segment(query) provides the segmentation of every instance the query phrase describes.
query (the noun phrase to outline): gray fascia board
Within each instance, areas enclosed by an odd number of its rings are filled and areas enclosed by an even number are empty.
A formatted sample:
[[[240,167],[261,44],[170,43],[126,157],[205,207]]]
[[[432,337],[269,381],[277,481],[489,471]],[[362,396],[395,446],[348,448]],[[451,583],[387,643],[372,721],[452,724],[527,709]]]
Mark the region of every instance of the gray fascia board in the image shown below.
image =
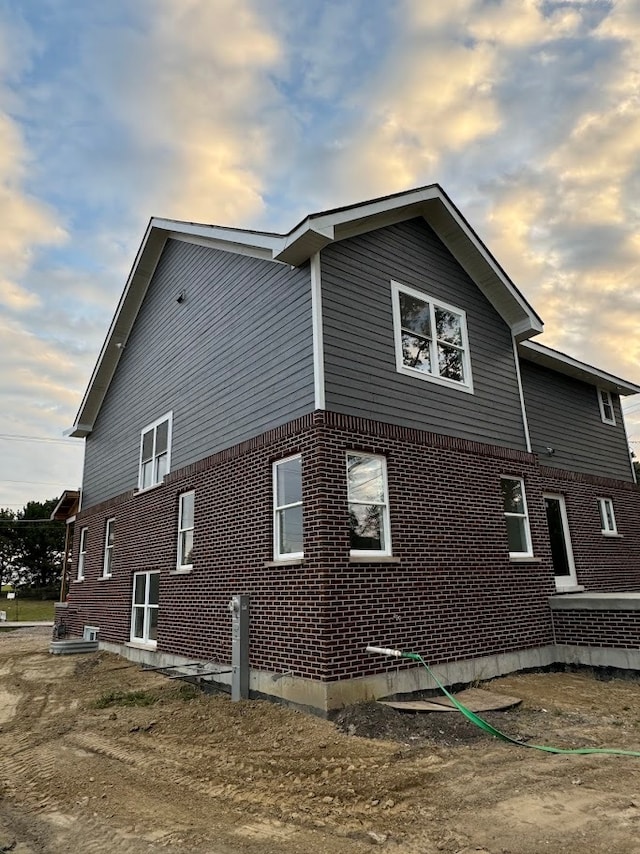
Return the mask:
[[[530,341],[524,341],[518,344],[520,356],[526,360],[587,383],[621,395],[630,395],[640,393],[640,386],[582,362],[538,343]]]
[[[67,434],[73,437],[85,437],[91,432],[95,420],[118,363],[124,347],[167,239],[167,234],[163,229],[157,228],[151,219],[133,264],[123,293],[117,307],[72,428]]]

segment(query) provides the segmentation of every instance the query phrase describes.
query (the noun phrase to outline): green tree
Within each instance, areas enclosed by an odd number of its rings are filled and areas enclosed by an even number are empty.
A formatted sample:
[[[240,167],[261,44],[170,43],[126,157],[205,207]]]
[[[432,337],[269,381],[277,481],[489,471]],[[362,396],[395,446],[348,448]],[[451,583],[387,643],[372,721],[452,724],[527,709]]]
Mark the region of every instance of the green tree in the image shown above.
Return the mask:
[[[0,588],[6,583],[11,580],[15,564],[16,550],[16,526],[14,522],[16,514],[13,510],[0,508]]]
[[[65,523],[51,521],[50,516],[59,499],[52,499],[44,502],[32,501],[27,503],[24,508],[16,513],[12,524],[6,525],[0,523],[0,528],[9,528],[5,534],[6,559],[13,577],[36,587],[48,587],[57,584],[62,568],[65,532]],[[11,511],[0,511],[5,514]]]

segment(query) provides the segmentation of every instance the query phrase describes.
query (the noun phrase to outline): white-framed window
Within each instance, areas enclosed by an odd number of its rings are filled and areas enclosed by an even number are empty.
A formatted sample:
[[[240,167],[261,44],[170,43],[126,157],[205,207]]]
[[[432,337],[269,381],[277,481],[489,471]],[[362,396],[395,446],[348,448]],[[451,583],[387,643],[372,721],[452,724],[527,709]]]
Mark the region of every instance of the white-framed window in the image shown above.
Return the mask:
[[[88,534],[88,527],[84,527],[80,530],[78,559],[77,572],[77,580],[79,581],[84,580],[85,576],[86,561]]]
[[[600,413],[602,422],[607,424],[616,425],[614,402],[613,404],[613,397],[610,391],[600,388],[597,389]]]
[[[391,543],[386,465],[385,457],[360,452],[350,451],[346,453],[350,546],[350,555],[391,555]]]
[[[403,373],[473,393],[473,388],[466,319],[466,312],[397,282],[391,281],[397,371]]]
[[[139,472],[139,480],[138,485],[140,490],[144,490],[161,483],[164,477],[170,471],[170,462],[172,430],[172,413],[170,412],[145,427],[141,432]]]
[[[602,534],[606,536],[616,535],[618,534],[612,498],[600,497],[597,499],[601,523],[601,528]]]
[[[302,462],[300,454],[273,462],[274,550],[274,560],[298,559],[303,557],[303,513],[302,490]]]
[[[180,494],[179,499],[178,530],[178,541],[177,570],[182,571],[186,571],[192,569],[192,559],[194,532],[195,491],[190,491]]]
[[[104,549],[103,566],[103,578],[110,578],[112,574],[113,553],[115,530],[115,518],[110,518],[106,520],[105,527]]]
[[[501,477],[501,492],[508,539],[509,556],[513,558],[529,557],[533,555],[528,513],[524,483],[523,478],[505,476]]]
[[[157,637],[160,572],[136,572],[133,577],[133,591],[131,629],[130,637],[132,642],[144,644],[150,647],[155,647],[157,643]]]

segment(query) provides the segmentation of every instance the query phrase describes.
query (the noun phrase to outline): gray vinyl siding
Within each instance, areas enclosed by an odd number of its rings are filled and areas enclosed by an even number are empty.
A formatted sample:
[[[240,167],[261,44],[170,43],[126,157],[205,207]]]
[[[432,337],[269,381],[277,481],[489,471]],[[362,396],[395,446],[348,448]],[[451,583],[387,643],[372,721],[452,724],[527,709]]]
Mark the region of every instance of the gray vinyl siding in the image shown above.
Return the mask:
[[[596,387],[521,359],[521,374],[533,452],[538,454],[545,465],[572,471],[629,481],[633,480],[619,397],[612,394],[615,411],[616,426],[602,423]],[[554,453],[549,455],[548,448],[554,448]]]
[[[166,246],[93,429],[86,441],[83,504],[84,508],[137,486],[141,429],[168,412],[173,411],[172,471],[313,410],[314,402],[310,275],[308,265],[295,270],[286,265],[171,240]],[[184,289],[185,299],[181,305],[175,299]]]
[[[334,244],[321,252],[321,263],[327,409],[453,436],[526,451],[522,412],[510,329],[423,219],[415,219]],[[399,373],[396,368],[391,289],[392,279],[466,311],[474,390],[472,394]]]

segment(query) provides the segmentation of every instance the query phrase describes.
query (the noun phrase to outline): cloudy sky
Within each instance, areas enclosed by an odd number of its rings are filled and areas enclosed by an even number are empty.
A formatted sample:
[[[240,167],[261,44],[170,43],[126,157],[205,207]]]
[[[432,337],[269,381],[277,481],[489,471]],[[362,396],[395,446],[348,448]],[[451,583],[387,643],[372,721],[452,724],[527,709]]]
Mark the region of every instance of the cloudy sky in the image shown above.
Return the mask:
[[[146,224],[151,215],[276,231],[290,229],[303,214],[433,182],[443,186],[547,324],[541,342],[640,383],[640,3],[636,0],[446,0],[10,0],[0,2],[0,508],[49,497],[80,484],[83,442],[60,437],[72,422]],[[640,451],[640,400],[627,406],[630,437]]]

